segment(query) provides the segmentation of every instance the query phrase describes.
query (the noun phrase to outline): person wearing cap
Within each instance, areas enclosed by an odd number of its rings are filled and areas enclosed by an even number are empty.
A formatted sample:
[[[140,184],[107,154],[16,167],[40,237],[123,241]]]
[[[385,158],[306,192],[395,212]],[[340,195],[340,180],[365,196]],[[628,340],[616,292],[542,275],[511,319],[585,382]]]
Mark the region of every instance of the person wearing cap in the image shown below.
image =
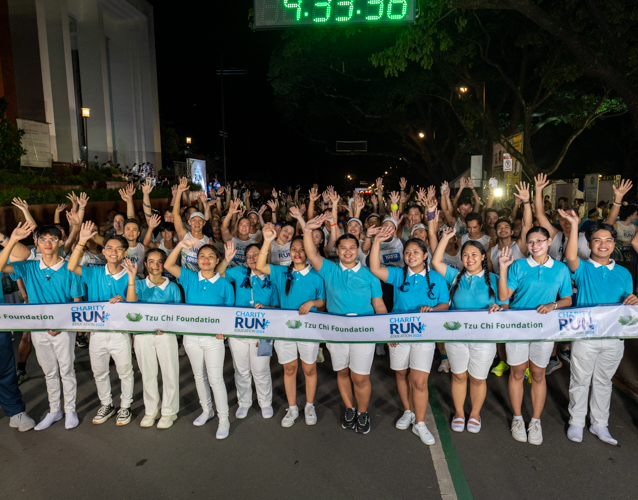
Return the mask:
[[[403,268],[404,264],[402,256],[403,252],[403,241],[395,236],[387,241],[381,243],[380,253],[381,263],[386,266],[394,266]],[[372,243],[373,236],[379,232],[379,227],[371,227],[367,232],[366,237],[362,245],[362,249],[365,255],[369,253]],[[398,222],[396,218],[392,216],[386,216],[381,227],[394,227],[395,233],[398,227]]]
[[[426,226],[421,223],[416,223],[410,231],[411,238],[419,239],[425,242],[429,246]]]
[[[381,219],[379,214],[377,213],[371,213],[366,217],[364,227],[366,231],[371,227],[381,226]]]
[[[363,224],[359,218],[351,218],[347,224],[347,233],[355,236],[359,240],[360,244],[358,252],[357,261],[361,263],[362,265],[367,267],[366,260],[367,255],[363,251],[361,247],[363,236]],[[341,235],[336,233],[331,235],[333,240],[336,241]]]
[[[261,231],[259,223],[259,216],[258,212],[255,208],[251,208],[247,214],[248,219],[250,223],[249,235],[251,239],[255,241],[261,239]]]
[[[184,240],[193,240],[193,245],[181,246],[181,267],[197,272],[200,270],[197,261],[198,250],[202,246],[210,243],[210,238],[203,234],[203,230],[205,223],[205,217],[203,213],[195,211],[190,214],[188,221],[191,228],[188,232],[185,227],[180,215],[180,203],[182,194],[188,190],[188,178],[182,177],[178,186],[177,192],[173,209],[173,218],[176,233],[180,242]]]

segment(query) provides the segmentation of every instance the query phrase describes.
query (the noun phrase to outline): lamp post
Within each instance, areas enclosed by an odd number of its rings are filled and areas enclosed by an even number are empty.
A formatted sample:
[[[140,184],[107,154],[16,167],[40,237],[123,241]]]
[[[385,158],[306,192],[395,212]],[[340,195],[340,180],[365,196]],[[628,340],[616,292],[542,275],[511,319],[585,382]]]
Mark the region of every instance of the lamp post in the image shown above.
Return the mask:
[[[85,141],[86,161],[86,165],[87,171],[89,168],[89,161],[88,138],[88,125],[87,120],[90,116],[90,108],[81,108],[81,115],[84,119]]]
[[[191,144],[192,142],[192,138],[190,137],[186,137],[186,142],[187,144]]]

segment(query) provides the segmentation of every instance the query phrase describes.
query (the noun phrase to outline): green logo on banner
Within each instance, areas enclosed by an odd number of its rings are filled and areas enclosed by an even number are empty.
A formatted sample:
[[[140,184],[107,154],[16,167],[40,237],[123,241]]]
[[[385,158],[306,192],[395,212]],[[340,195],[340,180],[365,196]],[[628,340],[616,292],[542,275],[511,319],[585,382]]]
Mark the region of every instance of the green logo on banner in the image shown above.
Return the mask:
[[[286,322],[286,326],[291,329],[298,329],[302,326],[302,322],[298,320],[289,320]]]
[[[461,328],[461,323],[457,322],[447,322],[443,324],[443,325],[446,330],[457,330]]]
[[[126,318],[130,321],[134,322],[138,322],[142,320],[143,319],[143,315],[138,313],[128,313],[126,316]]]
[[[621,316],[618,321],[621,325],[626,326],[634,325],[634,324],[638,323],[638,317],[634,316]]]

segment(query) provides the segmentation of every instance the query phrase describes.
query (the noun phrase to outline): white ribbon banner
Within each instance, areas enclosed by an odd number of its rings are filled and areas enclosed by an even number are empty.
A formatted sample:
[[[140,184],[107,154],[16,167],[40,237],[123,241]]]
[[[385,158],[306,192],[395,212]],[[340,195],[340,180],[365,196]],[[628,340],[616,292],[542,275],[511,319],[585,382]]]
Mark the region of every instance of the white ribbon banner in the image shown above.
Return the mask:
[[[490,314],[485,310],[462,310],[420,313],[403,313],[363,316],[342,316],[325,313],[311,313],[301,316],[294,310],[146,303],[75,302],[59,304],[0,304],[0,331],[40,331],[53,330],[91,332],[153,333],[159,330],[167,333],[205,335],[223,334],[230,337],[260,338],[323,342],[413,342],[434,341],[473,342],[566,341],[578,339],[638,338],[638,307],[618,304],[555,310],[543,316],[534,310],[506,310]]]

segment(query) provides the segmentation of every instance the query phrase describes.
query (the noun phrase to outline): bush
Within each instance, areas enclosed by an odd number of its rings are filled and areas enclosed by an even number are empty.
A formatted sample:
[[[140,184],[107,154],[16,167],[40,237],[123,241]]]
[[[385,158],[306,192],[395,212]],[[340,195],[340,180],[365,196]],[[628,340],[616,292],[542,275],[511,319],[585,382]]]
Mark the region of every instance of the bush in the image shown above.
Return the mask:
[[[31,190],[25,187],[15,187],[7,189],[0,189],[0,206],[10,206],[14,197],[19,197],[26,201],[31,205],[70,203],[66,197],[70,190],[60,190],[56,189],[48,190]],[[101,201],[121,201],[118,189],[87,189],[83,190],[90,198],[89,203]],[[171,187],[165,187],[163,188],[156,188],[152,191],[150,196],[152,199],[163,198],[172,198]],[[139,188],[134,196],[134,199],[142,199],[143,195]]]
[[[69,169],[65,169],[65,173],[62,177],[58,177],[53,170],[44,171],[38,174],[22,172],[0,172],[0,185],[14,185],[18,186],[31,185],[89,185],[96,181],[111,181],[116,180],[113,176],[113,174],[121,175],[121,172],[116,168],[111,167],[106,169],[85,171],[73,176]]]

